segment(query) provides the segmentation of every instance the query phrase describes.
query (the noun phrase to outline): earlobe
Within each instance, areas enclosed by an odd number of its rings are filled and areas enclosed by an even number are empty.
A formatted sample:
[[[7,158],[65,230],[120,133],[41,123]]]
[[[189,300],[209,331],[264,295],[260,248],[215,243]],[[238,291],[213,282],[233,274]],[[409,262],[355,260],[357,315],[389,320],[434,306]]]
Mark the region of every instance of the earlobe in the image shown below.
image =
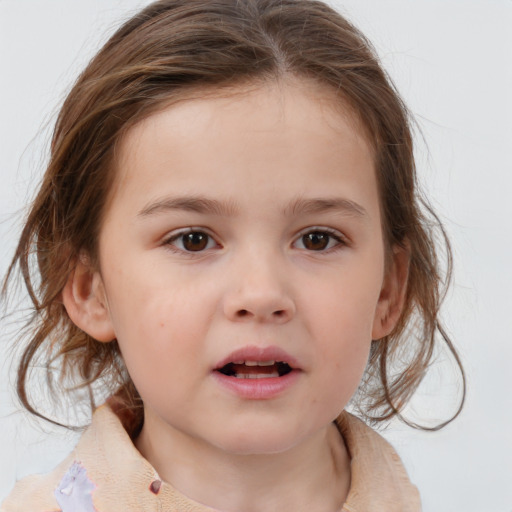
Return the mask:
[[[384,279],[375,314],[372,332],[372,340],[378,340],[390,334],[396,326],[400,318],[404,305],[406,296],[409,270],[410,252],[407,244],[405,247],[397,246],[393,247],[392,260],[388,266]]]
[[[95,339],[101,342],[110,342],[116,338],[111,319],[103,283],[100,273],[92,268],[85,258],[80,258],[69,278],[62,292],[62,299],[68,315],[74,324]]]

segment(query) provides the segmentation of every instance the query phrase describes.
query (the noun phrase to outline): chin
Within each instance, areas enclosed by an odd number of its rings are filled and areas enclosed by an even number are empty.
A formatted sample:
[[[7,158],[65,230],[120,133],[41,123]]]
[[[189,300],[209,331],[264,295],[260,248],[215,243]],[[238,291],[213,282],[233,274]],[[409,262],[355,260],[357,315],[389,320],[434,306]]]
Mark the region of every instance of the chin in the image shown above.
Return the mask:
[[[234,455],[247,456],[271,455],[283,453],[295,446],[291,443],[285,443],[273,440],[250,439],[252,440],[241,441],[236,443],[231,442],[221,447],[226,452]]]
[[[225,432],[223,437],[217,445],[221,449],[225,452],[237,455],[268,455],[282,453],[292,448],[303,439],[295,433],[274,427],[268,431],[253,424],[251,427],[236,431]]]

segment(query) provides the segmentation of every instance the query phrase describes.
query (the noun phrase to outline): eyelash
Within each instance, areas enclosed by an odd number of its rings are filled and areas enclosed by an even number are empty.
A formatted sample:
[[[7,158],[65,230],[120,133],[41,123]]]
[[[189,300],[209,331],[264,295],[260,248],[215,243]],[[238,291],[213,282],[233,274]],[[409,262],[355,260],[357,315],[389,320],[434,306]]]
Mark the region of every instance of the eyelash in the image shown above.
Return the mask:
[[[220,245],[216,242],[213,236],[203,229],[196,228],[194,229],[189,228],[172,234],[164,240],[162,245],[166,246],[170,250],[183,254],[187,254],[191,255],[195,253],[199,254]],[[338,231],[323,227],[310,227],[300,233],[298,237],[292,242],[292,248],[300,241],[304,242],[304,238],[309,235],[326,236],[328,239],[326,248],[314,249],[309,249],[306,247],[298,248],[308,252],[326,253],[338,250],[348,245],[346,238],[341,235]],[[206,238],[205,246],[196,251],[187,249],[184,245],[183,236],[194,235],[204,235]],[[181,248],[174,243],[181,239]],[[336,242],[333,246],[328,247],[332,240]],[[214,245],[210,245],[213,241]]]
[[[313,249],[302,248],[302,250],[309,252],[328,253],[336,251],[348,245],[347,239],[337,231],[329,228],[323,227],[310,227],[300,233],[298,237],[295,240],[293,244],[294,245],[299,241],[303,241],[307,235],[326,235],[329,239],[328,244],[333,240],[336,242],[333,246],[322,249],[315,250]]]
[[[214,247],[208,247],[213,241],[216,246],[220,246],[219,245],[212,236],[203,229],[192,229],[188,228],[190,229],[185,229],[178,232],[174,233],[163,241],[163,245],[167,247],[170,250],[183,254],[183,253],[191,255],[195,253],[201,253],[209,249],[211,249]],[[199,235],[205,235],[207,240],[205,248],[195,251],[191,250],[187,250],[184,246],[178,247],[173,243],[181,239],[183,245],[183,237],[194,234]]]

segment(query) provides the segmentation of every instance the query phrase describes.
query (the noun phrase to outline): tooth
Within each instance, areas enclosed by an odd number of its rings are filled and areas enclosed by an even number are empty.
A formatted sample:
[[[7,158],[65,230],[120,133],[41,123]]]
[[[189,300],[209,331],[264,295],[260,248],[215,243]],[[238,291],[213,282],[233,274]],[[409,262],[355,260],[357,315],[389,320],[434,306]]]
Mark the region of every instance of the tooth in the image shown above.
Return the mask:
[[[239,365],[244,364],[244,361],[242,360],[237,360],[239,361],[234,361],[233,364],[237,364]]]
[[[268,378],[279,377],[279,373],[277,372],[271,372],[273,373],[263,374],[251,374],[237,373],[234,377],[241,379],[259,379]]]
[[[243,363],[247,366],[271,366],[276,363],[272,360],[266,361],[249,361],[247,360]]]

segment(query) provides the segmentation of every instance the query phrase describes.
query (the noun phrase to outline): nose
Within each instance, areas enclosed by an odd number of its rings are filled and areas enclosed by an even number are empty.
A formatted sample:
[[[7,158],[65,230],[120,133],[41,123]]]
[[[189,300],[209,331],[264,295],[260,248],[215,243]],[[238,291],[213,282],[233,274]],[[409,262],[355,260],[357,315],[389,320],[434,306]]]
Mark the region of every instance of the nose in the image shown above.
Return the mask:
[[[250,262],[246,259],[230,269],[229,286],[224,296],[224,315],[232,321],[245,322],[273,323],[280,324],[290,321],[295,314],[296,307],[291,292],[291,284],[286,272],[278,262],[279,258],[270,256],[266,257],[253,255]]]

